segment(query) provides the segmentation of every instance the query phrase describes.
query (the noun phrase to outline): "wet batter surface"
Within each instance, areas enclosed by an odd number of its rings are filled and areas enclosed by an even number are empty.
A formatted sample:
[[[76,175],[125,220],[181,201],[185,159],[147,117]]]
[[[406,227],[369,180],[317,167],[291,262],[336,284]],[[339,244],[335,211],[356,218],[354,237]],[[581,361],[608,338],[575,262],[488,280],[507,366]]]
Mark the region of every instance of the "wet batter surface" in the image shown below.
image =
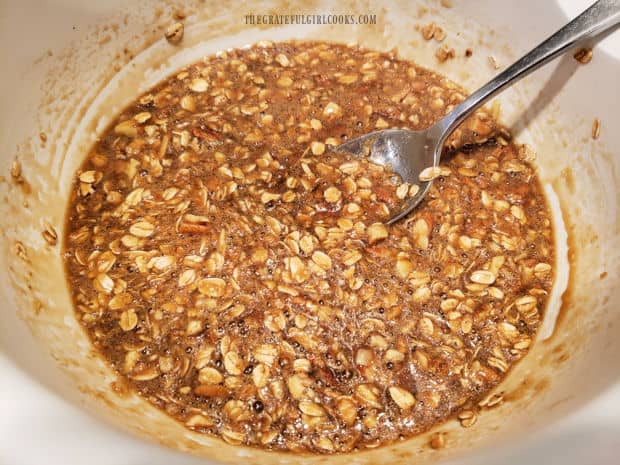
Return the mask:
[[[65,251],[66,270],[78,318],[105,359],[142,396],[194,431],[220,436],[227,442],[280,450],[332,453],[374,447],[417,434],[477,404],[528,351],[540,322],[552,281],[553,241],[550,216],[527,149],[511,143],[485,111],[479,111],[451,136],[441,171],[423,202],[407,219],[387,227],[390,209],[417,190],[385,169],[364,160],[332,152],[344,140],[378,129],[397,127],[420,129],[431,125],[465,97],[461,89],[444,78],[391,55],[343,45],[300,42],[259,45],[206,58],[156,86],[123,111],[92,150],[76,176],[69,207]]]

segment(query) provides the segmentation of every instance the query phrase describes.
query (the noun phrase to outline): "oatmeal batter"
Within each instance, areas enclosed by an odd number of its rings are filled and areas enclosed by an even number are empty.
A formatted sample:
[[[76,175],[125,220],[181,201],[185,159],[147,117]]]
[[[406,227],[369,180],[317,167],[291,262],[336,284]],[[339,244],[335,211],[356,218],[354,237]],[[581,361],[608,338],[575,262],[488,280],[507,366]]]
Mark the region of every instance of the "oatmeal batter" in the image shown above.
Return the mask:
[[[227,442],[280,450],[331,453],[374,447],[414,435],[474,407],[528,351],[538,327],[552,282],[553,240],[549,213],[527,149],[513,144],[485,111],[476,112],[449,140],[440,173],[422,204],[406,219],[393,226],[384,225],[392,208],[417,190],[384,168],[331,150],[341,142],[374,130],[395,127],[421,129],[432,124],[465,98],[462,90],[445,78],[391,55],[333,43],[269,43],[221,53],[180,71],[128,106],[98,141],[77,173],[69,207],[65,251],[66,268],[78,318],[101,354],[139,395],[195,431],[219,436]]]

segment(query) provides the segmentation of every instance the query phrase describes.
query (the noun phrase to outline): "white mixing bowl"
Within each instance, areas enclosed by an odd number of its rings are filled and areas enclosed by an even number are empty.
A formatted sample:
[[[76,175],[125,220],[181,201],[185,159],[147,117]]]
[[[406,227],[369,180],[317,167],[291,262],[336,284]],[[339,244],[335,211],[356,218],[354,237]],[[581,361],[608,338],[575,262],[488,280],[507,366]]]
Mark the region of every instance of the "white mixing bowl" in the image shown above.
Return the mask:
[[[0,462],[7,465],[44,463],[141,464],[228,462],[262,464],[295,463],[319,464],[430,463],[448,459],[463,464],[543,462],[560,457],[563,463],[579,463],[579,453],[588,450],[587,463],[603,463],[619,435],[618,387],[599,402],[616,402],[597,411],[612,412],[609,428],[592,432],[592,420],[572,417],[573,432],[558,439],[551,428],[616,384],[620,373],[620,245],[618,205],[620,189],[618,59],[599,46],[591,63],[582,66],[568,54],[500,96],[502,121],[511,127],[518,142],[527,142],[536,150],[540,175],[553,208],[558,256],[556,283],[539,337],[531,351],[498,388],[504,395],[504,403],[481,414],[475,427],[463,430],[454,420],[434,429],[447,432],[447,448],[438,451],[428,448],[428,434],[371,451],[333,456],[299,456],[231,446],[217,439],[193,433],[134,394],[117,389],[116,374],[97,357],[74,315],[63,273],[60,245],[48,246],[41,233],[47,223],[62,237],[66,202],[72,174],[111,118],[137,95],[179,67],[222,49],[246,45],[262,39],[281,40],[292,38],[356,42],[380,50],[398,49],[400,55],[444,74],[471,90],[477,87],[502,68],[567,21],[561,7],[553,1],[493,0],[393,1],[382,5],[368,0],[351,0],[347,2],[279,0],[238,5],[228,1],[148,2],[134,0],[95,2],[75,0],[0,0],[0,172],[6,178],[0,185],[1,264],[0,281]],[[313,13],[377,14],[377,25],[246,26],[244,14]],[[455,48],[457,57],[440,65],[433,55],[438,43],[423,41],[418,27],[435,20],[448,31],[446,43]],[[178,10],[187,15],[183,47],[173,47],[163,39],[163,31]],[[115,431],[115,427],[204,458],[181,455]],[[17,158],[27,185],[11,183],[9,171]],[[594,118],[600,119],[600,138],[590,137]],[[578,442],[598,446],[583,450],[575,447]],[[594,415],[595,410],[581,409],[582,416]],[[466,48],[474,50],[471,58],[463,57]],[[83,415],[75,406],[90,411],[93,416]]]

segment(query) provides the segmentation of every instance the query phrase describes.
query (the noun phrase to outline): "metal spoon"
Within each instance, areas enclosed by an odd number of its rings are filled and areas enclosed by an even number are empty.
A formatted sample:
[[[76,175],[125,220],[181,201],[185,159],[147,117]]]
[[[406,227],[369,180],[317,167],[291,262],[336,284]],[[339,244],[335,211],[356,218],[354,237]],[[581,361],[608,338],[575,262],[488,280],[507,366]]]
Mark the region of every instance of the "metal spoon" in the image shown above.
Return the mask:
[[[453,130],[474,111],[495,95],[566,51],[578,42],[596,35],[620,23],[620,0],[599,0],[578,16],[475,92],[434,125],[422,131],[400,130],[386,130],[373,132],[347,142],[339,146],[337,150],[359,156],[368,155],[370,149],[369,159],[375,163],[389,166],[406,182],[420,185],[418,193],[404,202],[398,210],[392,212],[392,216],[387,223],[391,224],[403,218],[419,204],[431,186],[432,181],[423,182],[418,178],[424,168],[438,166],[444,142]]]

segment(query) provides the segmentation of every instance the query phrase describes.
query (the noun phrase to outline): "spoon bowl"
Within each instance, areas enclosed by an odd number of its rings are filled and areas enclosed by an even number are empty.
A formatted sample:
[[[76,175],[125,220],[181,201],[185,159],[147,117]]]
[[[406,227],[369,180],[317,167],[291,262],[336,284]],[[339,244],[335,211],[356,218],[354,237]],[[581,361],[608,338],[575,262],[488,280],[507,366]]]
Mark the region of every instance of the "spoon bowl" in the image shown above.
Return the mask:
[[[401,177],[402,181],[410,184],[419,186],[419,190],[399,205],[397,210],[391,212],[391,216],[386,224],[392,224],[403,218],[421,202],[431,185],[432,181],[419,181],[419,174],[426,168],[430,166],[436,166],[439,162],[442,144],[437,142],[441,134],[441,126],[435,125],[426,130],[418,131],[392,129],[372,132],[344,143],[335,150],[359,156],[367,156],[372,163],[388,167]]]

